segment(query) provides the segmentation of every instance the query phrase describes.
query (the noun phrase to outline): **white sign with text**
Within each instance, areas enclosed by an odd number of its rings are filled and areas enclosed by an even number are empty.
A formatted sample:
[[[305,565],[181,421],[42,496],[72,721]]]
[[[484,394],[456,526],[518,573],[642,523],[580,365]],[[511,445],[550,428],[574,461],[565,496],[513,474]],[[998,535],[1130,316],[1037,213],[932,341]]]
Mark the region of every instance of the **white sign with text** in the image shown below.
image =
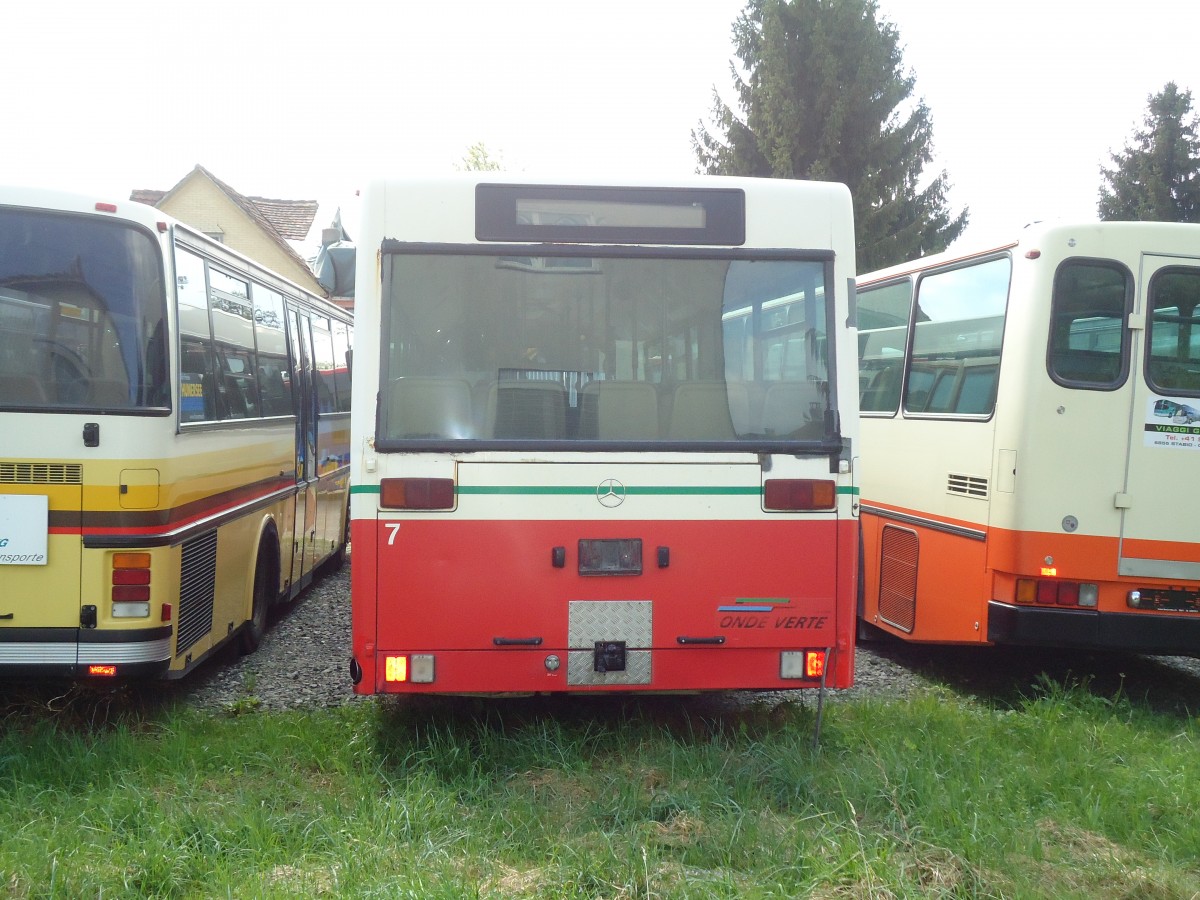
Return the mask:
[[[43,495],[22,495],[0,494],[0,565],[47,565],[48,528],[48,497]]]

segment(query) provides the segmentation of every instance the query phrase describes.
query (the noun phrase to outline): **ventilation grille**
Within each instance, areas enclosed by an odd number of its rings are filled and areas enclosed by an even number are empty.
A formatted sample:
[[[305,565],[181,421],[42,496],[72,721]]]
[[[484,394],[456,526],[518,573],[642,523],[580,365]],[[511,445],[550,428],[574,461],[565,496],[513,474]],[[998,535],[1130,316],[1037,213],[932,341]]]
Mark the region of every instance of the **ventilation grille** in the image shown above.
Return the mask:
[[[986,499],[988,495],[988,479],[983,477],[951,473],[948,477],[947,489],[950,494]]]
[[[918,540],[916,532],[892,526],[884,526],[881,539],[881,565],[879,603],[880,618],[885,622],[907,633],[911,633],[914,627],[917,580]]]
[[[177,654],[185,652],[210,631],[214,607],[217,533],[213,531],[183,543],[182,549],[180,606],[178,618]]]
[[[13,484],[82,484],[82,464],[19,463],[3,462],[0,466],[0,483]]]

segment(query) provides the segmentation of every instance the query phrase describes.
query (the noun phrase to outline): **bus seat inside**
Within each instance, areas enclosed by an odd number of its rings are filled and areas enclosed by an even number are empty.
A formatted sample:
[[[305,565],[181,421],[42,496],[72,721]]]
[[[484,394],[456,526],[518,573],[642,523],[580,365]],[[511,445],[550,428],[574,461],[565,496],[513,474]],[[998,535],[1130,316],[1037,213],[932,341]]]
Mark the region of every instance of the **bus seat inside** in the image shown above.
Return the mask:
[[[493,384],[489,392],[487,407],[487,434],[500,439],[561,439],[566,437],[566,390],[560,382],[532,380],[502,380]]]
[[[433,438],[463,438],[472,436],[472,406],[470,385],[462,379],[427,377],[402,377],[391,381],[388,392],[388,437],[406,439]]]
[[[732,383],[727,386],[724,382],[683,382],[676,387],[670,414],[669,437],[673,440],[718,440],[735,438],[735,433],[730,404],[736,402],[740,405],[739,418],[748,419],[748,396],[738,383]]]
[[[658,395],[655,386],[651,383],[627,381],[591,381],[580,392],[580,437],[604,440],[648,440],[657,439],[659,431]]]

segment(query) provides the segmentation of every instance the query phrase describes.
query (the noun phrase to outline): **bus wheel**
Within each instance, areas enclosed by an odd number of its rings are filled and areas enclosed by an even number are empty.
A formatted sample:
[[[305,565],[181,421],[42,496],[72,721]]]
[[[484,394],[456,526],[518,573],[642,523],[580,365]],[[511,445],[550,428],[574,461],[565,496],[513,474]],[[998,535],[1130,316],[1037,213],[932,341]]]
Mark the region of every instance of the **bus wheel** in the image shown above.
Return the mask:
[[[251,617],[242,630],[240,640],[240,649],[243,654],[249,654],[258,648],[265,633],[271,600],[269,584],[269,561],[265,548],[260,548],[255,569]]]

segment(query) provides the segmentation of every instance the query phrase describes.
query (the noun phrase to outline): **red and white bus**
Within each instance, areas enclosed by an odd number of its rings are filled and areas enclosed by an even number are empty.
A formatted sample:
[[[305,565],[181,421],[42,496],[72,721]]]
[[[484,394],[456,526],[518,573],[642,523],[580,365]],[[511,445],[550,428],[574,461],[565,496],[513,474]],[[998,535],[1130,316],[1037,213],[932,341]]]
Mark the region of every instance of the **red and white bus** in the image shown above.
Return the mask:
[[[858,278],[862,426],[863,622],[908,641],[1097,648],[1173,654],[1200,653],[1200,426],[1200,225],[1096,222],[1031,226],[1014,241],[968,253],[951,251]]]
[[[0,188],[0,677],[116,678],[157,675],[180,677],[230,641],[252,650],[262,637],[271,604],[295,597],[328,559],[338,560],[345,549],[349,452],[349,383],[330,376],[347,365],[352,341],[351,316],[145,204],[22,188]]]
[[[854,254],[851,202],[845,186],[772,180],[694,178],[654,185],[569,184],[474,174],[437,180],[380,181],[364,191],[356,296],[358,335],[352,423],[353,677],[356,692],[508,693],[845,687],[852,684],[857,535],[853,457],[857,427],[855,332],[849,324]]]

